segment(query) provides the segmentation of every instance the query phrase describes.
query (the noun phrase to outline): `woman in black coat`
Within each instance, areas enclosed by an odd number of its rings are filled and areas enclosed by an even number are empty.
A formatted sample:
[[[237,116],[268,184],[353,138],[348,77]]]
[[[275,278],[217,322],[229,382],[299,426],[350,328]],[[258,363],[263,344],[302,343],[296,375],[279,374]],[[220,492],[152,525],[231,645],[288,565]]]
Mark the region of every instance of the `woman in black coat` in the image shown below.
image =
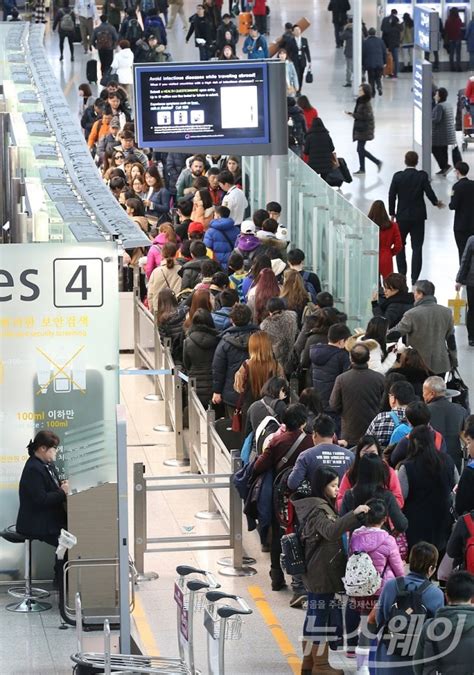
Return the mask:
[[[183,364],[190,378],[195,379],[197,394],[204,408],[208,406],[212,397],[212,364],[215,352],[219,339],[210,312],[202,308],[195,311],[192,321],[183,345]]]
[[[408,453],[398,473],[400,484],[405,501],[403,510],[408,520],[407,540],[410,548],[422,540],[431,543],[441,552],[445,550],[453,522],[451,513],[452,501],[452,491],[459,478],[455,465],[449,454],[437,451],[434,445],[433,434],[428,426],[422,425],[414,428],[410,433]]]
[[[43,541],[54,546],[58,546],[58,539],[61,529],[66,527],[66,516],[65,505],[69,488],[67,481],[61,481],[54,465],[57,450],[60,440],[53,432],[42,429],[28,445],[29,458],[25,464],[20,480],[19,489],[20,503],[16,526],[17,532],[30,538]]]
[[[335,148],[329,133],[320,117],[316,117],[313,121],[310,129],[306,137],[304,147],[304,154],[307,155],[307,162],[310,167],[324,179],[331,171],[334,167],[335,154],[334,152]]]
[[[162,343],[167,339],[171,340],[171,353],[175,364],[182,364],[183,340],[183,324],[186,317],[186,308],[179,305],[173,291],[168,288],[163,288],[158,295],[158,302],[156,314],[156,321],[159,333]]]
[[[357,150],[360,166],[358,171],[354,172],[354,175],[365,175],[365,158],[369,159],[376,164],[380,172],[382,162],[365,149],[366,142],[374,139],[375,123],[373,111],[371,103],[372,91],[369,84],[364,83],[359,86],[359,95],[353,112],[346,111],[346,113],[354,118],[353,133],[353,140],[357,142]]]
[[[382,316],[386,318],[388,323],[388,327],[391,328],[399,323],[405,312],[412,308],[414,304],[414,295],[408,289],[405,276],[399,273],[391,273],[383,280],[383,296],[376,295],[372,302],[372,310],[374,316]]]

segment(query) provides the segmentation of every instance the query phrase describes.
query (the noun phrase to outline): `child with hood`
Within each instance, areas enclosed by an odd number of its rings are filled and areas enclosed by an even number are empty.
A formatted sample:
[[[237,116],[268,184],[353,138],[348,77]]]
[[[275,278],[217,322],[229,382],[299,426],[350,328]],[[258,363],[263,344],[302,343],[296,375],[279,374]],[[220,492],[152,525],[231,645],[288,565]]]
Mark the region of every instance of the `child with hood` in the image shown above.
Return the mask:
[[[349,602],[353,611],[347,614],[345,618],[353,621],[357,616],[366,616],[367,627],[363,625],[356,650],[357,660],[357,673],[368,673],[368,662],[370,646],[369,627],[375,623],[375,615],[372,621],[371,613],[375,606],[384,586],[387,581],[404,575],[404,567],[396,540],[384,527],[387,520],[387,508],[383,499],[371,498],[366,503],[370,508],[365,518],[365,525],[355,530],[350,537],[349,556],[355,553],[367,553],[381,579],[381,585],[374,595],[366,597],[349,598]],[[348,629],[348,633],[353,633],[356,628],[355,624]],[[374,638],[377,627],[373,626]]]
[[[249,267],[255,252],[261,244],[256,234],[256,226],[252,220],[244,220],[240,227],[240,234],[237,238],[235,246],[237,251],[241,254],[244,260],[244,263],[247,263],[247,268]]]

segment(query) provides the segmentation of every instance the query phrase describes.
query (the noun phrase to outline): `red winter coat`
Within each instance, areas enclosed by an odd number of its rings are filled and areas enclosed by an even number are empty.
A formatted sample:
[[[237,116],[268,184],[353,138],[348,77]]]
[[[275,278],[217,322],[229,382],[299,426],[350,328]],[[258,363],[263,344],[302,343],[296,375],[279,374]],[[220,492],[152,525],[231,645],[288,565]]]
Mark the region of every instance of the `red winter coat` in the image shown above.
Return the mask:
[[[254,16],[265,16],[266,14],[266,0],[254,0],[253,9],[252,7],[252,12]]]
[[[379,273],[384,279],[393,271],[393,256],[397,255],[402,249],[403,246],[398,224],[393,222],[390,228],[379,230]]]
[[[444,34],[445,38],[449,41],[458,41],[462,39],[462,34],[463,22],[459,16],[455,17],[448,16],[444,28]]]

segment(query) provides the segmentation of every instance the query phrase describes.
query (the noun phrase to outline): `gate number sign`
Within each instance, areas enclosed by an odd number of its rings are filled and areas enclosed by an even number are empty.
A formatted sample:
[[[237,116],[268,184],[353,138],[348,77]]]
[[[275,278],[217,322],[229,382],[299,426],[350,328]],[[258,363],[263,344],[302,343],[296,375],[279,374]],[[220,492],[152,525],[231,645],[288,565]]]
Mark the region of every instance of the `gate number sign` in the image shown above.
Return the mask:
[[[103,260],[99,258],[55,258],[53,262],[53,278],[54,306],[60,308],[102,307],[104,292],[103,284]]]

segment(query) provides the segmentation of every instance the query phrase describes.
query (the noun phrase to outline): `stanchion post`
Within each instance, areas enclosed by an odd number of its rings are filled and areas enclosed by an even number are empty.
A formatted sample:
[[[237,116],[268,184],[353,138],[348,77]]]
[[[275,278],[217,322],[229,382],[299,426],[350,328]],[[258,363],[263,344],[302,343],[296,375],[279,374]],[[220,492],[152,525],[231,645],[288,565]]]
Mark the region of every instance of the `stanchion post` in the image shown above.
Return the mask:
[[[138,307],[140,300],[140,272],[139,268],[134,268],[133,273],[133,310],[134,332],[134,363],[136,368],[140,367],[141,362],[138,349],[138,345],[140,342],[140,328],[139,311]]]
[[[187,396],[188,406],[189,438],[189,449],[190,469],[191,473],[198,473],[198,466],[196,460],[196,456],[195,447],[197,443],[200,443],[199,416],[196,411],[193,402],[192,391],[195,390],[196,382],[194,378],[190,378],[188,382]]]
[[[183,381],[180,376],[180,368],[176,366],[173,370],[172,380],[173,384],[173,395],[172,400],[174,408],[174,429],[176,452],[176,459],[180,462],[182,466],[187,466],[190,462],[189,457],[186,456],[184,443],[183,420],[183,394],[182,396]]]
[[[158,329],[155,320],[154,321],[154,369],[158,371],[161,367],[161,343]],[[160,392],[159,379],[159,375],[154,375],[154,393],[146,395],[144,398],[148,401],[161,401],[162,397]]]
[[[215,413],[212,409],[208,409],[206,413],[207,443],[207,474],[212,474],[216,473],[215,466],[215,449],[211,431],[214,426],[215,420]],[[199,512],[195,514],[195,517],[199,519],[210,520],[216,520],[222,517],[220,513],[216,507],[216,503],[214,499],[212,489],[208,489],[208,510]],[[209,482],[213,482],[212,477]]]
[[[144,573],[144,555],[146,550],[147,530],[146,482],[145,475],[145,465],[140,462],[133,465],[134,489],[133,518],[134,516],[134,562],[137,573],[136,581],[146,581],[153,580],[158,578],[158,574],[154,572]]]
[[[242,519],[242,502],[240,496],[231,479],[229,487],[230,511],[230,541],[232,549],[232,557],[218,560],[218,564],[222,566],[219,570],[219,574],[226,576],[242,577],[255,575],[258,571],[246,563],[255,563],[255,559],[244,556],[243,548]],[[233,475],[241,466],[240,452],[237,450],[231,450],[231,470]]]

